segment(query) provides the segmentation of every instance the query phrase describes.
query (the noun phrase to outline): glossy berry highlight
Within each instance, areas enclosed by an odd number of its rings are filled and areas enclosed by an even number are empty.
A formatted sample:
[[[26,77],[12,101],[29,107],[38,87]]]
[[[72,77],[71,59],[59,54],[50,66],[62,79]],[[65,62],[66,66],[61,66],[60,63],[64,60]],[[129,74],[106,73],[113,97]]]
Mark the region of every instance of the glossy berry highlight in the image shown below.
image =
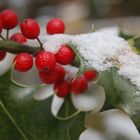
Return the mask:
[[[12,40],[16,42],[21,44],[27,42],[27,39],[20,33],[14,33],[10,38],[10,40]]]
[[[17,26],[18,22],[18,18],[15,12],[9,9],[2,11],[1,14],[1,19],[3,26],[4,29],[9,29],[7,30],[12,29]]]
[[[25,72],[31,69],[33,65],[33,58],[30,54],[26,53],[21,53],[19,54],[15,57],[14,62],[15,66],[14,64],[15,71],[16,70],[20,72]]]
[[[64,33],[65,29],[65,25],[63,21],[59,18],[54,18],[50,20],[46,26],[46,29],[47,33],[53,35],[53,34],[57,34]]]
[[[63,65],[67,65],[72,63],[75,57],[75,54],[73,50],[67,45],[62,45],[58,51],[55,55],[58,63],[62,64]]]
[[[87,80],[90,81],[95,79],[97,75],[97,72],[94,70],[89,70],[85,71],[83,75],[84,75]]]
[[[4,59],[6,55],[6,51],[0,51],[0,61]]]
[[[58,97],[64,98],[70,94],[70,85],[67,81],[63,81],[63,82],[56,84],[54,88],[55,92]]]
[[[35,62],[37,69],[41,71],[43,70],[47,70],[48,72],[53,70],[55,68],[56,64],[56,59],[54,54],[48,51],[43,50],[41,51],[36,55]]]
[[[83,75],[82,75],[78,77],[73,80],[71,84],[71,89],[74,94],[78,94],[82,93],[86,91],[88,87],[88,83],[86,79]]]
[[[30,18],[27,19],[26,19],[20,24],[20,28],[22,33],[24,36],[25,37],[29,39],[37,39],[40,33],[40,29],[39,25],[34,19]]]

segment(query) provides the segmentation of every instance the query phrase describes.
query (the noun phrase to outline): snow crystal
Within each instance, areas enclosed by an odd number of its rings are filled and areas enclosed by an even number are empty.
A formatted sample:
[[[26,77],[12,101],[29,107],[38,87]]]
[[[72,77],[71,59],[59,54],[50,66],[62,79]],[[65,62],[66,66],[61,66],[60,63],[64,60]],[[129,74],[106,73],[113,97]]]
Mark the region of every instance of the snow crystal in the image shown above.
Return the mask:
[[[85,59],[86,65],[88,67],[92,67],[100,71],[104,71],[109,69],[115,65],[114,62],[115,61],[120,64],[120,69],[118,73],[127,79],[130,79],[131,83],[136,85],[139,90],[140,90],[140,56],[135,54],[131,49],[128,44],[125,40],[117,36],[113,35],[112,34],[99,31],[96,32],[87,34],[75,35],[63,35],[63,34],[46,36],[46,41],[43,46],[44,46],[45,50],[50,50],[48,51],[56,52],[62,44],[72,42],[74,43],[76,48],[79,52],[81,56]]]

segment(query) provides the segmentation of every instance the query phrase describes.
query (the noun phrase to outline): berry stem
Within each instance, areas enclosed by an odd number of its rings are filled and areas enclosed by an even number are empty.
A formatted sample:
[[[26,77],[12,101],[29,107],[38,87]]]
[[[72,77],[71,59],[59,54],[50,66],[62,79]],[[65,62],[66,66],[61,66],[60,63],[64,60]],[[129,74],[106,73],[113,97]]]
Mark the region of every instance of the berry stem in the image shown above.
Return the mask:
[[[7,28],[6,33],[6,38],[8,41],[9,37],[9,30]]]
[[[92,32],[95,32],[95,26],[96,25],[92,24]]]
[[[0,37],[2,40],[6,40],[5,39],[0,33]]]
[[[41,50],[43,50],[43,45],[40,39],[38,37],[37,40],[40,46]]]
[[[19,44],[15,42],[7,40],[4,41],[0,40],[0,50],[6,50],[8,52],[16,54],[18,53],[25,52],[32,54],[36,54],[35,53],[41,50],[40,47],[34,47],[23,44]]]

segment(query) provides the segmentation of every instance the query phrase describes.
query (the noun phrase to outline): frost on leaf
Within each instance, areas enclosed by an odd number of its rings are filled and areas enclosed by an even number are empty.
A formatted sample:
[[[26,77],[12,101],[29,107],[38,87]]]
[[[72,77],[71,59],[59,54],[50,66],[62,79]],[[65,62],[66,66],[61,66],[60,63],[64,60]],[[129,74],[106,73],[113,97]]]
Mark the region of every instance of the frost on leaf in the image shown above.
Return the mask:
[[[140,56],[134,53],[129,46],[127,42],[123,39],[114,35],[100,31],[94,33],[75,35],[64,35],[62,34],[50,36],[46,36],[46,41],[44,44],[44,48],[53,52],[56,52],[59,48],[60,45],[71,42],[75,44],[75,48],[78,50],[80,55],[84,61],[86,66],[90,68],[94,68],[98,70],[104,72],[102,71],[108,70],[112,67],[116,66],[117,65],[119,66],[119,70],[118,73],[126,79],[130,80],[132,84],[136,85],[137,88],[140,89],[140,70],[139,72],[140,66]]]

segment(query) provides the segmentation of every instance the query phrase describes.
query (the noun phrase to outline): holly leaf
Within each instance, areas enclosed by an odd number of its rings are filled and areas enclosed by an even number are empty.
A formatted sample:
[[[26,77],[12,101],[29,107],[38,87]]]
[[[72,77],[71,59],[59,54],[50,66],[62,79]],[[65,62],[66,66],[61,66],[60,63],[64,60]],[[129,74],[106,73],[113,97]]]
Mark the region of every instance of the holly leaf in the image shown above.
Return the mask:
[[[138,128],[140,129],[140,94],[137,94],[137,90],[134,84],[133,86],[128,79],[125,79],[117,73],[118,69],[117,68],[113,68],[107,71],[102,72],[102,75],[100,80],[99,83],[100,84],[104,87],[107,98],[106,96],[106,102],[104,106],[103,110],[107,110],[113,108],[117,108],[122,109],[126,112],[128,113],[128,114],[132,119]]]
[[[106,101],[103,110],[107,110],[115,108],[117,108],[125,110],[132,119],[138,128],[140,129],[140,93],[138,96],[137,94],[137,90],[135,86],[130,83],[129,79],[126,79],[119,75],[117,71],[119,70],[115,67],[109,70],[105,71],[104,70],[101,74],[100,72],[98,77],[99,77],[96,81],[98,84],[102,86],[105,90],[106,96]],[[79,58],[80,64],[79,72],[80,74],[84,72],[87,68],[85,64],[86,64],[86,60],[78,53],[78,50],[76,50],[76,46],[74,44],[70,43],[69,44],[71,47],[76,53]],[[137,44],[138,47],[139,43],[139,38]],[[90,69],[95,69],[93,68],[89,66]],[[132,37],[131,35],[130,38]]]
[[[79,136],[84,129],[84,121],[85,113],[80,113],[72,118],[68,120],[60,120],[54,117],[51,113],[51,108],[52,96],[48,99],[40,101],[37,101],[33,99],[33,95],[38,89],[35,87],[26,88],[20,87],[16,85],[10,81],[10,72],[7,72],[6,74],[0,77],[0,127],[1,125],[0,134],[0,139],[5,140],[10,140],[8,139],[17,140],[47,140],[45,139],[52,140],[68,140],[72,139],[73,140],[77,140]],[[72,107],[70,105],[70,107],[68,109]]]

